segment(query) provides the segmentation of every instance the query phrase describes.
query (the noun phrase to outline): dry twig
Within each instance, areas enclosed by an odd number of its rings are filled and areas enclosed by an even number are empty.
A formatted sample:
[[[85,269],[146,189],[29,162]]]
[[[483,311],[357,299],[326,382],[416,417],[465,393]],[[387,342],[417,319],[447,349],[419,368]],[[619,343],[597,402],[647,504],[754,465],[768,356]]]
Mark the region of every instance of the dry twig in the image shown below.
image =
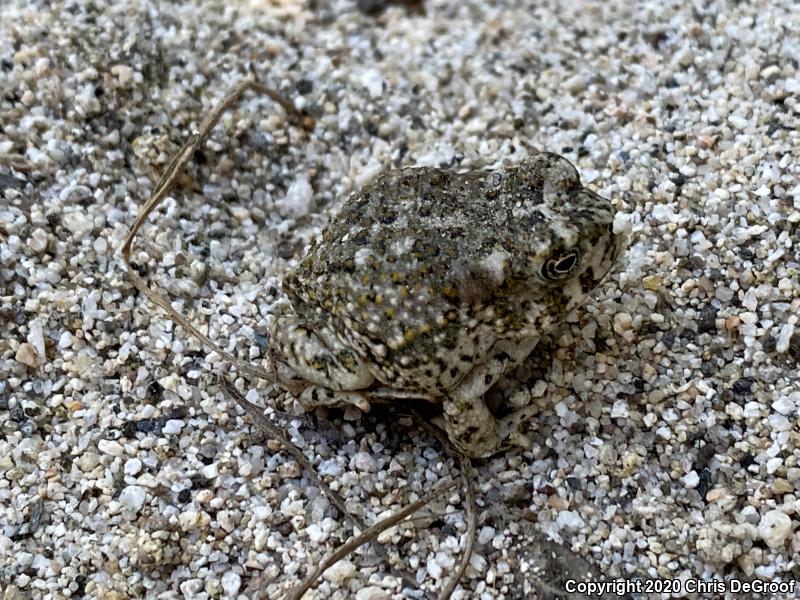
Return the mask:
[[[275,383],[275,374],[270,364],[266,370],[240,360],[232,354],[225,351],[215,342],[200,331],[175,309],[164,295],[149,287],[130,262],[131,249],[136,235],[150,214],[158,207],[178,181],[184,168],[195,153],[206,140],[224,112],[234,104],[248,90],[253,89],[268,96],[285,110],[294,123],[306,129],[312,129],[315,121],[307,114],[297,111],[289,101],[275,91],[258,83],[252,78],[248,78],[232,88],[223,99],[201,122],[197,133],[192,135],[168,164],[149,199],[141,208],[122,245],[122,257],[129,276],[137,289],[210,350],[218,354],[243,372]],[[253,420],[265,434],[280,441],[287,450],[303,467],[314,481],[341,513],[355,525],[364,530],[364,525],[346,509],[343,500],[321,480],[311,464],[280,428],[272,424],[258,407],[248,401],[232,386],[226,383],[225,389]],[[336,561],[347,555],[352,549],[340,554],[344,548],[354,549],[390,526],[380,527],[386,522],[381,522],[345,543],[336,553]],[[418,587],[411,574],[394,571],[407,585]],[[400,512],[404,517],[423,505],[418,502]],[[376,544],[375,548],[379,556],[388,563],[388,558],[383,548]]]
[[[276,92],[258,83],[250,77],[232,88],[218,105],[211,110],[201,123],[197,133],[191,136],[167,166],[155,188],[152,196],[141,208],[122,246],[122,256],[129,276],[137,289],[155,304],[167,312],[169,316],[195,337],[204,343],[207,348],[217,353],[240,370],[253,376],[271,381],[275,379],[271,370],[265,370],[242,361],[232,354],[221,349],[218,344],[201,332],[173,307],[167,298],[147,285],[132,266],[130,260],[131,249],[135,236],[147,218],[167,196],[177,181],[183,169],[198,149],[206,140],[223,113],[238,100],[250,88],[265,94],[278,103],[286,110],[292,120],[307,129],[313,128],[313,118],[295,110],[291,104]]]
[[[311,589],[327,568],[344,558],[360,546],[370,540],[375,538],[383,531],[393,526],[420,509],[428,503],[455,486],[455,481],[446,481],[439,484],[430,492],[418,500],[353,537],[326,556],[320,563],[299,585],[292,589],[286,597],[286,600],[299,600],[307,590]]]
[[[456,570],[440,593],[437,600],[449,600],[450,596],[461,579],[470,561],[477,536],[478,517],[473,482],[475,476],[473,467],[469,458],[458,452],[447,437],[440,430],[432,425],[415,410],[414,415],[414,421],[429,434],[437,439],[447,452],[458,459],[465,495],[465,508],[467,515],[468,530],[466,536],[464,552]]]
[[[319,476],[314,467],[301,451],[290,440],[285,430],[272,423],[264,414],[261,408],[246,399],[230,382],[222,380],[223,387],[229,396],[250,416],[257,428],[269,437],[278,440],[303,468],[315,484],[319,487],[335,507],[357,528],[365,530],[366,526],[359,518],[348,511],[342,498],[327,485]],[[418,587],[417,583],[409,573],[393,571],[395,575],[399,577],[408,585],[412,587]],[[380,558],[388,564],[389,560],[385,551],[380,544],[374,542],[373,547]]]

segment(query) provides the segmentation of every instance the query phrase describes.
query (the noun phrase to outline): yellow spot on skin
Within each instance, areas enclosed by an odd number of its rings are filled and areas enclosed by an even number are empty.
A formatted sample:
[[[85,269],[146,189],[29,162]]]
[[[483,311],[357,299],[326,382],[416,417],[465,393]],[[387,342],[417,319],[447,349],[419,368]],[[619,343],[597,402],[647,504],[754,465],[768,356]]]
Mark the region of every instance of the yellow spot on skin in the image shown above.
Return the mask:
[[[391,276],[392,281],[396,283],[401,282],[405,280],[405,276],[401,273],[397,271],[394,271]]]
[[[384,298],[382,294],[377,294],[374,299],[374,303],[376,304],[380,304],[383,302],[383,298]]]
[[[431,328],[430,324],[426,323],[421,325],[418,329],[419,334],[424,334],[430,332],[432,328]]]
[[[404,332],[403,336],[405,341],[407,342],[411,342],[414,338],[416,334],[414,330],[413,329],[409,329]]]
[[[392,307],[388,307],[390,308],[385,309],[384,313],[387,318],[390,319],[394,318],[396,314],[396,309]]]
[[[371,282],[370,276],[366,274],[364,275],[363,275],[361,279],[361,283],[366,286],[367,284],[368,286]]]
[[[403,286],[398,289],[399,296],[402,298],[407,298],[410,294],[410,293],[407,287]]]

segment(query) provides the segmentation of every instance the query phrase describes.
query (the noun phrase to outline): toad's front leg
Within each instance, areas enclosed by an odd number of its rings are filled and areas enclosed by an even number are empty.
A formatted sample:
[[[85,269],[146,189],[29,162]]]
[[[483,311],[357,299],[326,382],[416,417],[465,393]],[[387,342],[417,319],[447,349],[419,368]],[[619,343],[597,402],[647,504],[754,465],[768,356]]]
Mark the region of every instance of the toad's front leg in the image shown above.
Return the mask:
[[[511,445],[530,447],[530,440],[518,430],[521,422],[534,413],[533,408],[522,408],[500,419],[494,416],[485,404],[484,395],[497,381],[502,374],[528,356],[538,342],[538,336],[522,340],[500,342],[494,346],[486,361],[472,370],[448,395],[443,402],[443,426],[450,440],[461,453],[474,458],[490,456]]]

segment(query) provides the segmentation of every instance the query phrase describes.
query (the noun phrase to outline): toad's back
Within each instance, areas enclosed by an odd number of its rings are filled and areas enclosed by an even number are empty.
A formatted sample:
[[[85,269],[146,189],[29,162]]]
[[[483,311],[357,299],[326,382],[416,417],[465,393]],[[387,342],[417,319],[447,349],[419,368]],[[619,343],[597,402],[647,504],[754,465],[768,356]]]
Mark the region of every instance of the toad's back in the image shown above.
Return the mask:
[[[576,302],[575,294],[585,295],[584,284],[575,289],[562,285],[551,286],[539,274],[544,260],[577,247],[581,236],[592,235],[596,246],[602,235],[610,235],[608,224],[613,214],[609,202],[582,189],[572,166],[556,155],[542,155],[498,172],[474,171],[463,174],[431,168],[414,168],[388,172],[349,198],[298,267],[284,278],[284,287],[298,315],[315,328],[328,328],[353,349],[384,385],[441,394],[453,388],[475,364],[482,361],[498,339],[532,335],[556,323]],[[556,196],[585,194],[603,203],[556,201]],[[582,222],[597,222],[599,214],[605,226],[586,232]],[[563,210],[572,211],[571,218],[564,218]]]

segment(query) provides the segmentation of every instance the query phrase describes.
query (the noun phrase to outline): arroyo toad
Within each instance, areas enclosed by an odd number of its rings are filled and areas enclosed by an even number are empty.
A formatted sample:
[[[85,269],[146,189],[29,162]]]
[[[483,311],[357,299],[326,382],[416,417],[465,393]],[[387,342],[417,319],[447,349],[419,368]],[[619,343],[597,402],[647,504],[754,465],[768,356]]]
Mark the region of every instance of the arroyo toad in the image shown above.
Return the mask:
[[[471,171],[463,174],[431,168],[411,168],[390,171],[351,196],[298,266],[284,277],[283,288],[291,305],[275,319],[270,335],[270,357],[280,382],[297,393],[304,407],[350,403],[365,409],[377,394],[422,398],[442,404],[444,429],[458,450],[472,457],[488,456],[511,444],[527,445],[518,425],[531,413],[525,408],[499,420],[487,408],[483,396],[502,375],[528,356],[541,337],[587,297],[608,272],[621,251],[622,240],[611,231],[615,212],[610,202],[581,186],[577,171],[565,158],[545,152],[498,171]]]

